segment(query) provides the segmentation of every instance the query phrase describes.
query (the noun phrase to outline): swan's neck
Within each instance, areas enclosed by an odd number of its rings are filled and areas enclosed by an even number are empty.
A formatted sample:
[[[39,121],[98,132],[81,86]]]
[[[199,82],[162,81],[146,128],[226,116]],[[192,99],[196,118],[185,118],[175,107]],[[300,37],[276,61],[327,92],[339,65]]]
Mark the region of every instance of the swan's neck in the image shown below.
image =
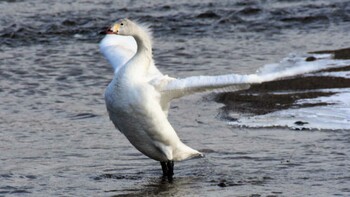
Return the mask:
[[[152,61],[152,46],[151,37],[147,31],[140,27],[137,27],[136,33],[133,36],[137,44],[137,51],[130,61],[130,63],[128,66],[130,71],[134,73],[137,73],[143,75],[143,74],[147,74],[149,68]]]
[[[151,58],[152,58],[152,44],[150,36],[147,32],[141,32],[133,37],[135,38],[137,45],[137,53],[135,54],[143,53],[141,54],[146,55]]]

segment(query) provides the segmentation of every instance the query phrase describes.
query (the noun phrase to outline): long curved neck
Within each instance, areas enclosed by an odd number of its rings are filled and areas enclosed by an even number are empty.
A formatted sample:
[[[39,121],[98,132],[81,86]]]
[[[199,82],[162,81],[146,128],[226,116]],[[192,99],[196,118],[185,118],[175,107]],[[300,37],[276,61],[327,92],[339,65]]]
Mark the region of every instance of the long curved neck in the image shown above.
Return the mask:
[[[135,54],[142,53],[144,54],[142,55],[148,55],[146,56],[152,57],[152,44],[151,39],[149,34],[148,36],[148,33],[141,30],[139,33],[139,34],[133,36],[136,41],[137,45],[137,53]]]
[[[151,38],[148,32],[142,28],[137,26],[136,28],[135,26],[135,32],[133,36],[137,44],[137,51],[130,61],[130,63],[128,66],[130,70],[134,73],[143,74],[147,73],[148,70],[152,61],[152,45]]]

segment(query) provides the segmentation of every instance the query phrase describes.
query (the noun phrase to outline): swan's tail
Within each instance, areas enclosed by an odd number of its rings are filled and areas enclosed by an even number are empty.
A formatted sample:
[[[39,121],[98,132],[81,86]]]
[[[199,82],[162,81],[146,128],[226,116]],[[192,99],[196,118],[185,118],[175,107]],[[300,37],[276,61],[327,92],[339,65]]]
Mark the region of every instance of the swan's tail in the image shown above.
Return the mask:
[[[188,159],[196,158],[200,158],[204,157],[204,154],[198,151],[193,149],[182,143],[180,143],[173,152],[173,160],[176,161],[180,161]]]

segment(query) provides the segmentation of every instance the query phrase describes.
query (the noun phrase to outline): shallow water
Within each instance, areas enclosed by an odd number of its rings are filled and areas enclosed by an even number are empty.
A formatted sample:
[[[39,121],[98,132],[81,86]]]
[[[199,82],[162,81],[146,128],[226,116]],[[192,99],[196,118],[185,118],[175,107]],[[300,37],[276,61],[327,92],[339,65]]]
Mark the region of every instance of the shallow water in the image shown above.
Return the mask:
[[[282,0],[250,1],[168,1],[105,1],[60,1],[55,2],[42,0],[22,1],[0,1],[0,80],[0,196],[113,196],[117,195],[224,196],[350,196],[349,149],[349,87],[336,85],[329,87],[306,88],[306,92],[335,93],[330,95],[321,94],[295,101],[283,109],[275,106],[261,114],[251,110],[246,113],[236,109],[223,113],[223,104],[215,102],[219,94],[205,94],[195,95],[173,102],[169,119],[185,143],[206,153],[206,158],[176,163],[174,184],[161,181],[159,164],[138,153],[112,125],[105,110],[103,92],[112,77],[112,69],[99,53],[97,44],[102,37],[100,30],[119,18],[127,17],[150,23],[154,31],[154,55],[161,72],[180,77],[202,74],[251,73],[265,64],[277,62],[291,54],[301,54],[312,51],[348,48],[350,44],[348,37],[350,14],[350,1],[343,0],[335,1],[286,1]],[[311,75],[334,75],[349,79],[349,69],[335,72],[316,73]],[[292,87],[286,86],[283,92],[297,92]],[[317,85],[325,78],[312,78]],[[238,102],[233,104],[242,108],[247,104]],[[305,103],[316,105],[305,107]],[[321,116],[334,114],[338,116]],[[296,121],[308,122],[303,124]]]

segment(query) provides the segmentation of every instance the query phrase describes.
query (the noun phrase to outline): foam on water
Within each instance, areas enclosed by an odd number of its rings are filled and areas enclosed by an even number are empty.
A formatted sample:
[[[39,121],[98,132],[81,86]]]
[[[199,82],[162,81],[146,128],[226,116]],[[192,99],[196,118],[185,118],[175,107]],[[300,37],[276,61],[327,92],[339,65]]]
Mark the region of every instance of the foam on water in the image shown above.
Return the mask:
[[[349,105],[345,109],[343,105],[338,105],[331,107],[315,107],[296,109],[291,109],[279,111],[264,115],[249,117],[240,118],[240,121],[230,122],[231,125],[239,126],[243,126],[251,128],[276,127],[287,127],[292,129],[303,130],[350,130],[350,114]],[[349,99],[349,94],[347,94],[347,99]]]
[[[334,57],[330,54],[315,54],[297,55],[293,54],[288,57],[283,59],[281,62],[273,64],[268,64],[258,69],[258,75],[265,75],[272,74],[277,75],[284,76],[287,71],[288,75],[293,76],[299,74],[304,74],[309,72],[313,72],[327,69],[341,67],[350,65],[350,60],[337,60],[332,58]],[[314,60],[308,61],[306,60],[311,57]]]

